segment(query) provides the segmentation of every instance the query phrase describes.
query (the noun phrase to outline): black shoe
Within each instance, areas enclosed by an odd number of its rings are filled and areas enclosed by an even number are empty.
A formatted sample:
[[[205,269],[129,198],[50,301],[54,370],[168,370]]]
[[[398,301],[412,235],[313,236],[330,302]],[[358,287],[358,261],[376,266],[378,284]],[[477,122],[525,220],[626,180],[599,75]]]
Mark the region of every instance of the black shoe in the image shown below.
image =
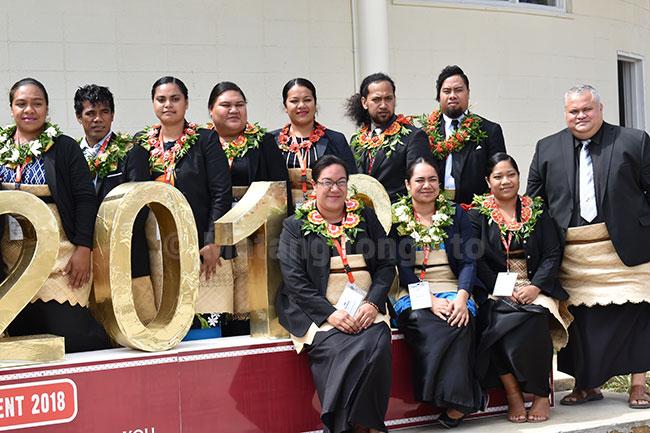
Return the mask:
[[[439,415],[438,421],[441,425],[443,427],[449,429],[457,427],[460,425],[465,417],[465,415],[457,419],[454,419],[448,416],[446,411],[445,411]]]

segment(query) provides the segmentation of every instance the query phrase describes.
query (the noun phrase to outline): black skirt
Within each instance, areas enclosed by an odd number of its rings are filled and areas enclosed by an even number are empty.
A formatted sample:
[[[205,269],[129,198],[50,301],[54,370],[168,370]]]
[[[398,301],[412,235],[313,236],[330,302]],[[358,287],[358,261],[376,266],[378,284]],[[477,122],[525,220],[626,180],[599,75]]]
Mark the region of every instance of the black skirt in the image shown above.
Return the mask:
[[[437,407],[452,408],[465,413],[475,412],[483,408],[484,397],[479,382],[476,377],[474,367],[475,360],[474,319],[470,318],[469,326],[453,327],[432,313],[430,309],[411,310],[407,309],[398,318],[398,326],[412,350],[414,399]]]
[[[574,315],[574,320],[569,328],[569,341],[567,346],[558,353],[558,369],[575,377],[577,389],[597,388],[613,376],[650,371],[650,303],[644,302],[638,304],[630,303],[588,307],[583,305],[569,307],[569,311]]]
[[[546,308],[535,305],[522,305],[509,301],[488,299],[479,311],[484,329],[481,335],[477,351],[477,373],[484,388],[501,387],[499,376],[510,373],[516,378],[522,391],[540,396],[548,396],[550,392],[550,375],[552,367],[553,348],[549,328],[550,314]]]
[[[346,334],[334,329],[324,332],[318,332],[308,350],[312,375],[322,407],[321,418],[324,425],[324,433],[342,433],[352,431],[356,424],[382,431],[387,432],[384,420],[388,405],[391,382],[391,339],[390,330],[385,323],[378,323],[355,335]]]

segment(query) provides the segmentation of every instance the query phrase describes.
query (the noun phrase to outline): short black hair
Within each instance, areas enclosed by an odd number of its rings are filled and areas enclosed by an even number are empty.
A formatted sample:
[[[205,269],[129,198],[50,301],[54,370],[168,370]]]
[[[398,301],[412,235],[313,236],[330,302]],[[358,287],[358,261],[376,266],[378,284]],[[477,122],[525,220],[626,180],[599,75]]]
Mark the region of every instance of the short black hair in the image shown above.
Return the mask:
[[[436,172],[439,177],[438,168],[436,162],[433,157],[429,155],[424,155],[426,156],[421,156],[416,159],[409,164],[406,171],[406,180],[408,181],[412,178],[414,169],[416,165],[423,163],[428,165],[432,167]]]
[[[74,96],[74,106],[76,115],[79,116],[82,114],[84,101],[92,105],[103,104],[107,105],[113,114],[115,111],[114,98],[108,87],[100,86],[93,84],[84,86],[77,89]]]
[[[222,81],[215,85],[212,90],[209,96],[208,104],[208,108],[211,110],[219,96],[227,91],[234,91],[239,92],[245,102],[247,102],[246,96],[240,87],[236,84],[232,82],[228,81]]]
[[[300,86],[305,87],[311,91],[315,103],[317,103],[316,89],[314,85],[310,80],[303,78],[295,78],[288,81],[284,86],[282,90],[283,105],[286,106],[287,99],[289,90],[295,86]]]
[[[339,165],[343,167],[345,174],[347,180],[349,176],[348,170],[344,161],[340,158],[332,154],[328,154],[318,159],[312,168],[312,179],[315,183],[319,179],[321,172],[326,168],[332,165]]]
[[[346,115],[351,119],[359,126],[372,123],[368,111],[363,106],[361,102],[361,98],[367,98],[369,91],[369,85],[374,83],[383,82],[389,82],[395,95],[396,88],[395,84],[391,77],[384,73],[378,72],[365,77],[361,84],[359,93],[356,93],[349,98],[346,103]]]
[[[436,99],[439,103],[440,99],[440,94],[441,88],[445,80],[450,77],[457,75],[461,77],[469,91],[469,80],[467,76],[461,68],[457,65],[448,65],[441,71],[437,79],[436,84]]]
[[[504,152],[497,152],[488,159],[486,169],[486,177],[489,177],[497,164],[504,161],[509,161],[519,176],[520,173],[516,162],[513,157],[508,154]]]
[[[49,105],[49,97],[47,92],[43,84],[34,78],[26,77],[14,83],[9,92],[9,97],[10,107],[13,102],[16,90],[21,87],[25,85],[33,85],[37,87],[42,91],[46,105]]]
[[[186,100],[189,99],[188,90],[185,84],[179,79],[175,77],[171,76],[164,76],[157,80],[153,85],[151,91],[151,97],[153,101],[155,93],[157,87],[166,84],[174,84],[178,86],[184,96]]]

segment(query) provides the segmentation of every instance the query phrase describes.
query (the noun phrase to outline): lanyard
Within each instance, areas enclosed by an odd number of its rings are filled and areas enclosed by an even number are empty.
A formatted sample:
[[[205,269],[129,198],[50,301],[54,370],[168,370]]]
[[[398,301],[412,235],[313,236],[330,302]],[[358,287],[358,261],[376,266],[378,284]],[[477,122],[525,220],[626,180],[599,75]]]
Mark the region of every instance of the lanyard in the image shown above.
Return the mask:
[[[370,151],[368,151],[368,158],[369,162],[368,167],[368,175],[370,175],[373,169],[375,158],[375,157],[370,155]]]
[[[15,172],[15,183],[17,188],[19,188],[19,184],[21,183],[23,170],[24,170],[27,165],[32,161],[31,156],[28,156],[23,164],[16,167]]]
[[[421,272],[419,277],[420,281],[424,281],[426,274],[426,269],[428,262],[430,250],[430,246],[428,244],[424,249],[424,255]]]
[[[307,193],[307,162],[312,143],[309,139],[304,148],[304,152],[301,156],[301,146],[298,145],[297,140],[295,136],[291,137],[296,145],[296,150],[295,155],[299,162],[301,173],[301,187],[304,198],[306,199]]]
[[[109,142],[112,135],[113,134],[109,134],[103,141],[100,146],[97,152],[96,157],[99,157],[105,150]]]
[[[340,235],[341,242],[337,239],[333,239],[332,242],[337,250],[340,256],[343,263],[344,268],[350,283],[354,283],[355,279],[352,273],[351,267],[350,267],[347,259],[346,246],[346,240],[345,235]]]
[[[510,266],[509,253],[512,240],[512,232],[508,231],[508,236],[507,243],[505,238],[501,232],[500,235],[501,241],[505,249],[506,253],[506,270],[509,274],[510,270]]]

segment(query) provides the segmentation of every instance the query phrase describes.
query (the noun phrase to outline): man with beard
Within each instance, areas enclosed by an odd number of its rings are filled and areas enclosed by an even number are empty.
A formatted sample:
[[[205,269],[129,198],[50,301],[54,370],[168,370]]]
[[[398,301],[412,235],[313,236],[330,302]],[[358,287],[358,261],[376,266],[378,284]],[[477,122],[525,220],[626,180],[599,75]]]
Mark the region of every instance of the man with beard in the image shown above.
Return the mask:
[[[426,133],[412,125],[409,119],[402,115],[395,115],[395,84],[387,74],[376,73],[368,76],[361,82],[360,92],[349,98],[347,106],[347,114],[360,128],[351,139],[351,145],[361,173],[370,175],[383,184],[392,202],[396,201],[399,195],[406,195],[406,187],[404,181],[406,168],[419,157],[430,155]]]
[[[436,83],[436,100],[440,103],[440,107],[429,115],[420,117],[423,129],[428,134],[431,151],[439,162],[438,169],[446,195],[458,203],[471,203],[474,195],[486,193],[488,189],[485,179],[487,162],[491,156],[499,152],[506,152],[503,134],[500,125],[469,111],[469,79],[458,65],[444,67],[438,77]]]
[[[84,129],[84,137],[80,143],[94,179],[95,190],[100,203],[114,187],[126,182],[148,181],[150,177],[148,158],[148,153],[142,146],[134,146],[130,137],[125,134],[115,133],[111,130],[115,112],[113,95],[108,88],[91,84],[77,89],[74,99],[74,106],[77,119]],[[131,266],[134,301],[139,318],[145,324],[151,321],[156,315],[153,286],[150,276],[150,267],[145,229],[148,210],[144,208],[138,215],[134,224],[131,248]]]
[[[650,184],[650,138],[645,131],[611,125],[603,121],[603,107],[598,92],[591,85],[579,85],[568,90],[564,99],[566,128],[539,141],[530,168],[527,191],[530,196],[541,196],[547,204],[549,213],[561,228],[566,241],[560,275],[563,287],[569,293],[568,306],[575,319],[569,328],[569,343],[558,355],[558,369],[575,377],[575,389],[559,402],[564,405],[576,405],[604,398],[598,387],[614,375],[631,374],[631,386],[628,403],[631,408],[650,408],[650,398],[645,385],[646,372],[650,369],[650,293],[650,248],[650,201],[647,194]]]

